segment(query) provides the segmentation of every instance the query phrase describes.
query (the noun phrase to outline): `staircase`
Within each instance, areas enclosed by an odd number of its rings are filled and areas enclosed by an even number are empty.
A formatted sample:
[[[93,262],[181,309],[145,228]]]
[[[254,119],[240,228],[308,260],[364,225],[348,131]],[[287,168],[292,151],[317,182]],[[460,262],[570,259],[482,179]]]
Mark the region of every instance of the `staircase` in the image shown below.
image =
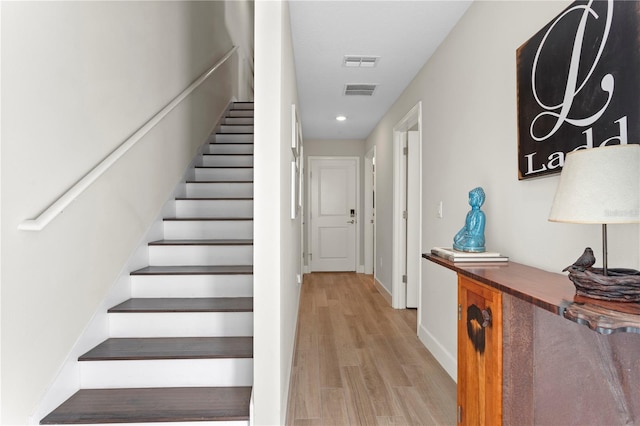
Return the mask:
[[[253,103],[233,103],[217,132],[210,137],[208,147],[189,174],[182,196],[175,199],[175,217],[163,218],[164,239],[149,243],[149,266],[130,273],[132,299],[108,309],[110,338],[79,357],[81,389],[42,420],[40,424],[93,424],[116,423],[191,422],[231,425],[248,425],[253,368]]]

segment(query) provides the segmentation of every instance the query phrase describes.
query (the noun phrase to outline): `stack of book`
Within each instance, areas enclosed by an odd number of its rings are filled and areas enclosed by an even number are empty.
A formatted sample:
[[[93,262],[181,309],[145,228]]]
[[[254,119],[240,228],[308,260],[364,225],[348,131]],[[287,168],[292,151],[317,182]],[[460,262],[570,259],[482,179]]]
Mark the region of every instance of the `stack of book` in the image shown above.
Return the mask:
[[[508,262],[508,257],[496,252],[482,252],[480,253],[464,252],[448,248],[435,247],[430,250],[432,254],[454,262]]]

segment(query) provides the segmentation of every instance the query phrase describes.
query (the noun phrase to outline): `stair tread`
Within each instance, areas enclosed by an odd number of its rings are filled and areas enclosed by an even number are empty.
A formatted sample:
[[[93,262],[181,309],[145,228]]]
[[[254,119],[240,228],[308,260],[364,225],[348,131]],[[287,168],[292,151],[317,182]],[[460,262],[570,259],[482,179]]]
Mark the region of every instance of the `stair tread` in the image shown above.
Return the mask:
[[[132,298],[109,309],[108,313],[150,313],[173,312],[253,312],[253,297],[223,297],[213,298],[209,297],[207,298]]]
[[[74,424],[143,422],[228,421],[243,421],[249,419],[249,404],[251,393],[251,387],[196,387],[190,388],[182,387],[180,388],[143,388],[121,389],[84,389],[79,391],[41,421],[41,424]]]
[[[252,265],[203,265],[199,266],[181,265],[177,265],[175,266],[148,266],[131,272],[131,275],[249,275],[253,274],[253,269]]]
[[[252,221],[254,217],[165,217],[163,220],[171,222],[180,222],[178,221],[188,222],[207,221],[211,222],[215,221],[224,222],[229,222]],[[203,200],[205,198],[200,198]]]
[[[253,197],[234,198],[230,197],[176,197],[175,200],[206,200],[227,201],[249,200],[253,201]]]
[[[219,135],[254,135],[254,132],[217,132],[214,134]],[[240,126],[239,124],[238,126]]]
[[[231,165],[227,166],[196,166],[193,168],[198,169],[249,169],[254,168],[254,166],[240,165]]]
[[[183,359],[246,358],[251,358],[253,354],[253,337],[154,337],[152,338],[110,338],[101,343],[83,355],[79,357],[79,361],[97,361],[136,360]]]
[[[255,154],[251,153],[204,153],[201,155],[206,156],[252,156]]]
[[[172,217],[168,217],[163,219],[165,221],[251,221],[254,219],[251,217],[188,217],[180,218]]]
[[[149,245],[154,246],[189,245],[199,246],[206,245],[253,245],[253,239],[176,239],[174,240],[160,240],[149,242]]]
[[[248,183],[252,183],[254,182],[253,178],[252,180],[202,180],[198,181],[194,180],[189,180],[185,182],[188,184],[215,184],[222,183],[231,184]]]

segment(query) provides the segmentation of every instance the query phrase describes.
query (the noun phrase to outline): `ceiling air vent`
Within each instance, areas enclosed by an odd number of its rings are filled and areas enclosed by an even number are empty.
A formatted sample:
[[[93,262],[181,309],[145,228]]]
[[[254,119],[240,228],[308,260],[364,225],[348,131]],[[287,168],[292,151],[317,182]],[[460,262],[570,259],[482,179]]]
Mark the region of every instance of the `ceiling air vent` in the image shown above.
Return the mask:
[[[346,67],[356,67],[371,68],[376,66],[378,61],[380,57],[376,56],[349,55],[345,55],[343,59],[343,65]]]
[[[372,96],[377,88],[377,84],[345,84],[344,96]]]

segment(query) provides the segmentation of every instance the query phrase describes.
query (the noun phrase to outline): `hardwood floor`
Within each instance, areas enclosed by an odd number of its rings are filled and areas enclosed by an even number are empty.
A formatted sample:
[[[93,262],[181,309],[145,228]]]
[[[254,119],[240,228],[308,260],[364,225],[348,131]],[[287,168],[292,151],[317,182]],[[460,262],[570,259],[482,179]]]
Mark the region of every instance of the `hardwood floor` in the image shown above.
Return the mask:
[[[372,276],[353,273],[315,273],[306,275],[302,289],[287,418],[287,426],[341,425],[456,425],[456,384],[416,337],[416,310],[393,310],[375,287]]]

